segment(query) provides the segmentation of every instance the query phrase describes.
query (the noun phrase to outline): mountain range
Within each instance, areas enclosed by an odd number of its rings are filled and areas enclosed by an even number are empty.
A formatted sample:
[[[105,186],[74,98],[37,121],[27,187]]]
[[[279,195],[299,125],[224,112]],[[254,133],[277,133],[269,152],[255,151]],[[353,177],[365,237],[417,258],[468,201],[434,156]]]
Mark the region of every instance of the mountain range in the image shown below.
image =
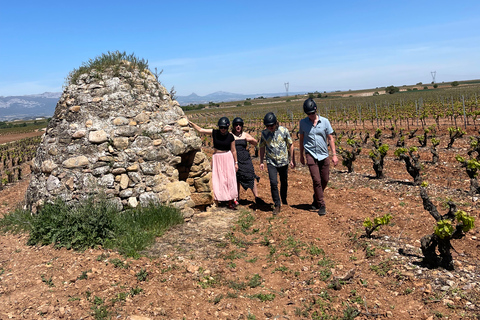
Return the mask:
[[[0,121],[24,120],[42,117],[52,117],[57,103],[62,94],[61,92],[44,92],[46,93],[18,96],[0,96]],[[246,94],[239,94],[219,91],[204,96],[200,96],[194,93],[187,96],[177,96],[176,99],[182,107],[191,104],[196,104],[213,102],[214,103],[244,100],[248,98],[254,98],[262,96],[266,97],[284,96],[286,92],[280,93]],[[290,93],[291,95],[300,94],[304,94],[304,92],[298,93]]]

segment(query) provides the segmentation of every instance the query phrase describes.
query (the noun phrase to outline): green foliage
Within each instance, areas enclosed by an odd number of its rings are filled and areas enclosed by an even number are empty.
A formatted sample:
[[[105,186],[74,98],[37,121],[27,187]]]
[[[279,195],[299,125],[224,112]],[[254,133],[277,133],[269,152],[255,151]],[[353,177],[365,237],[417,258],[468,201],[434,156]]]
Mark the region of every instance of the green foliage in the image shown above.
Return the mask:
[[[148,70],[148,61],[146,60],[137,58],[133,53],[129,55],[124,52],[115,51],[113,52],[108,51],[107,54],[103,54],[93,59],[89,59],[87,62],[83,62],[81,66],[77,69],[71,71],[66,80],[67,84],[74,84],[77,80],[81,74],[88,73],[94,70],[99,73],[103,72],[108,68],[112,68],[119,65],[124,61],[130,62],[125,66],[128,66],[130,71],[137,67],[141,71]]]
[[[409,148],[401,147],[403,148],[398,148],[394,151],[394,155],[397,157],[401,157],[399,156],[401,155],[412,152],[416,152],[418,149],[417,147],[413,147],[413,146]]]
[[[460,222],[461,222],[463,226],[462,229],[463,232],[467,232],[475,227],[474,226],[475,217],[473,217],[466,213],[465,211],[460,210],[455,213],[455,217],[459,223]]]
[[[45,245],[52,244],[56,247],[65,247],[69,249],[82,250],[97,246],[101,246],[118,250],[121,254],[132,257],[140,257],[140,252],[153,242],[156,236],[160,236],[170,227],[177,224],[183,223],[183,218],[179,210],[169,207],[151,205],[147,207],[140,207],[120,212],[104,198],[96,201],[91,198],[74,205],[68,205],[63,201],[59,199],[52,203],[47,203],[36,215],[32,215],[26,210],[17,210],[10,214],[5,215],[0,221],[0,230],[4,232],[10,231],[15,232],[30,232],[28,244],[33,245]]]
[[[275,298],[275,294],[264,294],[258,293],[260,294],[255,294],[250,297],[255,298],[256,298],[263,302],[268,301],[273,301]]]
[[[368,237],[370,237],[373,232],[383,225],[388,225],[392,217],[389,213],[388,213],[380,217],[375,217],[373,221],[368,217],[364,219],[363,225],[365,228]]]
[[[460,135],[459,136],[466,134],[466,132],[460,128],[454,127],[449,127],[448,130],[450,137],[452,137],[456,135]]]
[[[250,288],[254,288],[260,286],[262,282],[262,279],[260,275],[259,274],[255,274],[249,279],[248,284],[248,285]]]
[[[30,232],[32,229],[32,223],[33,217],[29,211],[21,209],[17,209],[10,213],[4,215],[4,217],[0,219],[0,231],[4,233],[9,232],[15,233]]]
[[[109,260],[110,263],[116,267],[114,268],[120,268],[127,269],[129,268],[129,264],[128,263],[124,263],[121,259],[115,258]]]
[[[106,247],[118,250],[122,254],[129,257],[139,258],[141,251],[154,242],[155,238],[161,235],[172,226],[183,223],[183,217],[180,211],[176,208],[164,206],[156,206],[152,204],[146,207],[138,207],[134,209],[127,210],[117,214],[114,221],[115,229],[115,237],[106,241],[105,246]]]
[[[439,238],[443,239],[449,237],[453,234],[454,230],[454,228],[452,224],[452,221],[448,219],[444,219],[439,221],[438,221],[435,229],[434,232]]]
[[[389,94],[393,94],[397,92],[399,92],[399,88],[392,85],[387,87],[386,86],[385,92]]]
[[[457,81],[453,81],[451,84],[452,87],[455,87],[459,85],[459,82]]]
[[[114,218],[117,210],[111,205],[105,201],[94,202],[93,199],[89,199],[84,202],[74,206],[69,206],[63,200],[58,199],[52,204],[48,202],[32,220],[32,228],[28,242],[29,246],[38,244],[43,245],[54,244],[55,248],[64,247],[68,249],[82,250],[99,245],[103,245],[106,240],[114,237]]]
[[[378,152],[379,151],[381,155],[385,156],[387,153],[389,149],[389,145],[387,144],[383,144],[378,148]]]
[[[52,277],[51,277],[47,279],[45,276],[46,275],[41,275],[41,280],[50,287],[55,287],[55,286],[52,280]]]

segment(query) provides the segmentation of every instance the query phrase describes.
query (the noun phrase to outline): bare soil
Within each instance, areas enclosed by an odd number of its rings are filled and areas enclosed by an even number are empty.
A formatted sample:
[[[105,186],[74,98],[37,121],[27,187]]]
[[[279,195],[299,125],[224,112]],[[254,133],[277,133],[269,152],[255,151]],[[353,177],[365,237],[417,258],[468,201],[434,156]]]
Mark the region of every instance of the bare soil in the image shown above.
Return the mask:
[[[0,134],[0,144],[6,143],[26,138],[39,136],[43,134],[45,132],[41,130],[38,131],[36,131],[21,133],[14,133]]]
[[[413,185],[403,163],[394,160],[392,147],[385,163],[386,180],[375,180],[368,145],[355,163],[355,173],[348,174],[341,164],[331,170],[331,180],[326,193],[327,215],[320,217],[308,208],[312,198],[311,178],[306,167],[300,165],[289,173],[288,205],[283,206],[280,215],[272,216],[270,190],[267,173],[258,169],[258,159],[254,159],[254,165],[260,178],[259,195],[269,204],[258,207],[254,204],[252,192],[241,190],[241,201],[237,211],[214,207],[199,213],[189,222],[171,229],[139,260],[127,259],[114,252],[95,248],[83,252],[26,245],[28,235],[0,235],[0,319],[154,319],[336,319],[479,319],[480,268],[478,259],[480,234],[477,227],[463,239],[453,241],[455,270],[429,269],[423,265],[419,239],[433,231],[434,219],[423,208],[418,188]],[[465,171],[454,159],[455,154],[465,155],[469,140],[463,137],[452,150],[445,150],[448,135],[440,135],[440,163],[436,165],[427,164],[432,157],[427,149],[421,151],[425,179],[430,183],[429,194],[441,213],[447,210],[441,205],[449,198],[478,219],[478,199],[468,195],[469,182]],[[9,212],[22,202],[29,181],[23,180],[0,191],[0,213]],[[363,219],[382,215],[389,212],[393,217],[391,224],[380,228],[373,239],[364,238]],[[383,139],[393,146],[396,140]],[[407,144],[418,145],[412,138]]]

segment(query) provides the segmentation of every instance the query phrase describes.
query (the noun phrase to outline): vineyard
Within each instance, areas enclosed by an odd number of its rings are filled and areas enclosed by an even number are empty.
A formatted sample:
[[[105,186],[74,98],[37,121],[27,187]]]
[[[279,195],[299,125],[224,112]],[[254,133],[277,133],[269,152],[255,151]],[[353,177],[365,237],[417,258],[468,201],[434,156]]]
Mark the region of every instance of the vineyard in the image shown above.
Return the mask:
[[[0,191],[7,185],[23,179],[29,176],[30,172],[29,163],[35,156],[36,150],[42,138],[37,136],[23,139],[7,143],[0,145]]]
[[[478,319],[480,312],[480,268],[478,257],[480,233],[473,220],[478,223],[478,201],[480,194],[477,173],[480,168],[480,126],[478,122],[480,85],[466,85],[458,87],[433,90],[416,90],[367,97],[348,92],[315,99],[321,115],[329,118],[334,129],[340,163],[331,169],[329,186],[326,192],[327,215],[322,217],[309,210],[312,197],[311,179],[307,168],[298,163],[298,121],[304,117],[302,103],[309,95],[248,100],[221,104],[217,107],[185,112],[189,119],[203,127],[215,127],[220,116],[243,117],[246,131],[257,137],[263,128],[263,116],[270,111],[276,112],[281,124],[289,129],[294,140],[298,167],[289,171],[288,205],[282,206],[281,214],[273,216],[269,205],[256,207],[252,192],[241,190],[239,209],[234,211],[220,208],[199,212],[191,221],[161,236],[143,259],[128,259],[115,252],[98,248],[79,253],[50,246],[29,246],[25,235],[2,234],[0,250],[0,297],[0,319],[22,314],[26,319],[38,316],[54,318],[133,318],[140,315],[150,319],[385,319]],[[0,145],[0,171],[7,184],[0,193],[0,203],[4,212],[23,200],[27,184],[28,164],[41,138],[37,137]],[[259,157],[253,157],[254,168],[260,177],[258,195],[270,205],[271,199],[268,173],[259,169]],[[445,242],[425,244],[432,234],[441,234]],[[422,261],[427,254],[430,261],[437,261],[441,268],[426,266]],[[211,154],[211,138],[203,137],[206,154]],[[447,250],[452,255],[440,256]]]
[[[406,179],[413,178],[416,184],[421,180],[421,175],[429,175],[429,171],[435,170],[435,165],[441,164],[452,168],[452,175],[447,177],[445,183],[450,186],[458,185],[474,194],[480,193],[476,176],[476,168],[474,173],[460,167],[480,167],[479,124],[478,118],[480,111],[478,100],[480,89],[478,83],[459,87],[419,91],[415,90],[376,96],[354,96],[344,97],[344,95],[316,98],[315,94],[309,94],[317,102],[319,114],[329,119],[335,131],[337,149],[343,164],[349,172],[353,172],[354,162],[357,158],[372,162],[370,168],[363,169],[364,173],[375,173],[376,179],[385,177],[378,166],[386,160],[402,160],[420,166],[415,177],[408,175],[408,164],[405,169]],[[226,103],[223,107],[185,112],[189,119],[203,127],[215,127],[218,119],[222,116],[244,118],[245,130],[258,139],[263,128],[263,116],[268,112],[272,111],[276,113],[279,123],[289,129],[294,140],[298,141],[298,122],[305,117],[302,106],[308,95],[247,100],[245,106],[238,103]],[[210,145],[210,139],[204,136],[204,145]],[[471,178],[470,185],[465,187],[465,181]],[[390,165],[397,167],[401,164],[397,161]],[[464,141],[460,147],[458,140]],[[420,173],[420,167],[425,169]]]
[[[460,127],[466,129],[472,127],[477,129],[479,112],[478,97],[480,93],[480,85],[473,84],[461,87],[432,90],[423,90],[407,91],[389,95],[367,96],[357,96],[341,97],[334,94],[319,98],[315,94],[311,94],[318,106],[319,113],[323,116],[328,118],[336,130],[374,130],[378,128],[396,131],[417,128],[425,128],[433,124],[439,129],[446,126]],[[263,116],[268,112],[273,111],[277,116],[281,125],[286,126],[293,133],[297,130],[298,123],[304,116],[302,105],[307,96],[279,97],[271,99],[256,99],[243,101],[243,105],[239,103],[225,103],[219,108],[212,107],[205,109],[185,112],[190,119],[201,126],[214,127],[219,117],[226,116],[230,118],[239,117],[244,118],[246,130],[254,133],[263,130]]]

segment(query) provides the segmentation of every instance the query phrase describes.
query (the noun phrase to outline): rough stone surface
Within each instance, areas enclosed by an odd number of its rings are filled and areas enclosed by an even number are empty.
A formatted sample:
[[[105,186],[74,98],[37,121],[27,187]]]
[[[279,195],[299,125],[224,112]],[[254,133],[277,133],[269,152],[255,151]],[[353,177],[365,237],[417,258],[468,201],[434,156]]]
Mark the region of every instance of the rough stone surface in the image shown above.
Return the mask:
[[[120,208],[134,207],[151,203],[167,203],[182,210],[187,215],[191,215],[191,206],[204,206],[212,203],[210,164],[205,154],[201,150],[201,140],[188,125],[188,121],[177,102],[172,100],[167,90],[159,84],[151,73],[133,68],[128,62],[122,62],[118,70],[108,69],[101,74],[95,71],[81,75],[75,83],[67,86],[57,104],[54,116],[51,120],[32,164],[32,174],[25,202],[35,212],[38,206],[59,197],[70,203],[83,199],[90,195],[103,194]]]

